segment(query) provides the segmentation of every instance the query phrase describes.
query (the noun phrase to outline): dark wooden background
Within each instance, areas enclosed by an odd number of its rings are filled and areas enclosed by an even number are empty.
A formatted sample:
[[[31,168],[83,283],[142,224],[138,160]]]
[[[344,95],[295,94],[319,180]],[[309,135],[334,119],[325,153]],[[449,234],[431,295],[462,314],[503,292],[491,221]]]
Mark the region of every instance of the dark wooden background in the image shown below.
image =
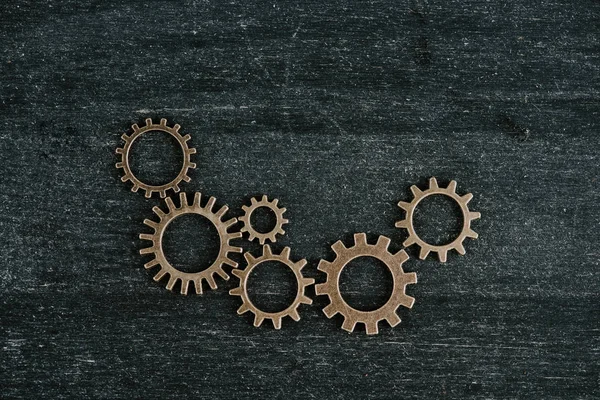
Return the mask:
[[[0,5],[0,217],[2,270],[0,281],[0,382],[2,398],[164,398],[176,395],[207,398],[453,398],[590,399],[599,397],[599,375],[600,77],[600,2],[594,0],[440,1],[145,1],[4,1]],[[432,257],[420,262],[413,247],[405,270],[417,272],[420,282],[407,290],[417,300],[412,310],[401,309],[402,324],[393,329],[382,322],[379,336],[368,337],[362,328],[350,335],[340,329],[342,318],[326,319],[322,312],[326,297],[301,308],[301,322],[285,321],[280,332],[267,325],[254,329],[251,315],[236,316],[240,298],[227,295],[238,280],[219,281],[219,289],[200,296],[181,296],[152,281],[137,250],[145,246],[137,237],[159,200],[130,192],[114,165],[121,134],[147,117],[167,118],[192,136],[198,166],[183,190],[215,196],[236,217],[251,195],[269,194],[287,208],[290,225],[277,246],[291,245],[295,258],[308,258],[307,275],[324,281],[316,266],[321,258],[332,259],[331,244],[340,238],[350,245],[354,231],[390,237],[397,252],[407,235],[393,224],[404,216],[395,203],[410,200],[409,187],[436,175],[444,185],[456,178],[460,193],[473,192],[472,208],[484,216],[473,225],[481,239],[466,241],[467,256],[452,254],[444,266]],[[185,219],[170,231],[165,252],[181,268],[201,268],[214,252],[215,242],[201,220]],[[367,262],[350,268],[341,285],[349,300],[365,308],[382,301],[391,286],[383,267]],[[133,159],[135,169],[149,179],[166,179],[179,162],[177,148],[156,134],[138,143]],[[294,284],[280,267],[269,266],[258,274],[250,293],[268,308],[288,300]],[[447,201],[431,201],[417,215],[418,228],[430,239],[442,240],[456,230],[456,212]],[[241,246],[256,253],[260,246],[239,240]]]

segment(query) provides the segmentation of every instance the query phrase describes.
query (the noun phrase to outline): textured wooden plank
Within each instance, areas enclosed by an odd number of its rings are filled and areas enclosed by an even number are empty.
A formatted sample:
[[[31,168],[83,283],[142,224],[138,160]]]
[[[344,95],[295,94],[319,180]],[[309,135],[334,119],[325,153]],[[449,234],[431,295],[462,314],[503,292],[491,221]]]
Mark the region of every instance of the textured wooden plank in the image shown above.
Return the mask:
[[[598,398],[599,145],[600,67],[598,1],[451,1],[293,2],[199,2],[161,3],[10,1],[1,3],[0,55],[0,220],[2,265],[0,323],[2,397],[101,398],[162,398],[176,394],[198,397],[407,398]],[[212,194],[237,217],[250,196],[265,193],[280,199],[290,221],[280,245],[290,245],[296,258],[308,258],[307,275],[323,282],[317,261],[334,256],[329,246],[340,238],[350,245],[354,231],[390,237],[395,251],[407,236],[393,224],[404,216],[395,203],[410,200],[410,187],[436,175],[445,184],[456,178],[460,193],[474,192],[472,207],[484,217],[473,224],[481,239],[466,242],[466,256],[451,254],[445,266],[432,259],[417,261],[418,249],[410,248],[406,270],[418,272],[419,282],[408,290],[417,299],[412,311],[400,310],[401,324],[392,329],[382,324],[378,337],[343,332],[340,319],[327,320],[320,310],[328,303],[321,297],[301,309],[301,322],[284,321],[282,331],[252,327],[252,315],[236,316],[239,299],[228,295],[235,278],[200,297],[174,295],[153,281],[142,265],[150,259],[139,255],[143,222],[161,202],[129,192],[114,165],[121,134],[147,117],[165,117],[191,135],[198,166],[184,190]],[[175,232],[168,251],[182,263],[195,263],[211,251],[210,238],[190,224]],[[343,287],[364,306],[381,299],[382,275],[367,267]],[[152,173],[169,175],[159,155],[178,156],[159,139],[149,140],[137,155],[152,158],[144,166]],[[279,302],[291,286],[276,273],[263,275],[262,289]],[[427,211],[444,214],[442,205],[432,205]],[[260,246],[238,242],[256,253]],[[440,233],[428,224],[427,234]]]

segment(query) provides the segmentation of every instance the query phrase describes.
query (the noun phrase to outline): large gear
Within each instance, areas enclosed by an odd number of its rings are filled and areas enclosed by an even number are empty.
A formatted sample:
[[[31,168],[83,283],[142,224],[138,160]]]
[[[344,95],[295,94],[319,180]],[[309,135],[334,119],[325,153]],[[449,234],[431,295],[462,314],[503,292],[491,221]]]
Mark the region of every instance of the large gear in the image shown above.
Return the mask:
[[[153,124],[152,118],[145,119],[146,125],[140,128],[137,124],[132,125],[133,134],[129,135],[125,134],[121,136],[125,143],[124,148],[117,148],[116,153],[121,154],[122,160],[116,164],[116,167],[124,170],[124,176],[120,179],[124,182],[131,181],[133,184],[131,191],[136,192],[140,189],[146,190],[145,197],[150,198],[153,192],[159,193],[161,198],[165,198],[167,190],[171,189],[176,193],[180,191],[179,184],[182,180],[188,182],[192,179],[186,174],[190,168],[196,168],[196,164],[191,162],[191,155],[196,153],[196,149],[188,147],[187,142],[190,138],[190,135],[183,136],[179,133],[180,125],[177,124],[172,127],[167,126],[167,119],[160,119],[160,124]],[[129,156],[132,145],[135,140],[145,133],[150,131],[160,131],[168,133],[175,138],[181,147],[183,154],[183,162],[182,167],[177,176],[171,182],[161,185],[151,185],[144,183],[137,178],[131,170],[129,162]]]
[[[425,259],[430,252],[437,252],[440,262],[446,262],[448,251],[454,249],[463,256],[466,252],[462,242],[468,237],[474,239],[478,238],[478,234],[471,229],[471,222],[481,217],[481,213],[469,211],[468,202],[474,197],[471,193],[461,196],[456,193],[457,182],[452,179],[447,188],[440,188],[435,177],[429,179],[429,188],[423,191],[415,185],[411,186],[411,190],[415,198],[409,203],[401,201],[397,205],[406,212],[405,219],[397,222],[395,226],[399,228],[407,229],[409,235],[402,245],[405,247],[416,244],[421,248],[419,256],[420,259]],[[433,195],[444,195],[449,197],[455,201],[459,206],[463,215],[463,226],[459,235],[450,243],[443,245],[432,245],[426,242],[418,236],[414,227],[413,220],[414,212],[418,204],[427,197]]]
[[[155,258],[144,266],[148,269],[160,265],[160,269],[154,277],[156,282],[168,274],[170,278],[165,288],[172,290],[177,281],[181,281],[181,294],[187,295],[189,283],[193,281],[197,294],[202,294],[202,281],[206,280],[212,289],[218,288],[214,277],[215,273],[227,281],[229,277],[222,267],[226,264],[236,269],[238,264],[228,257],[228,253],[234,252],[241,253],[243,249],[229,245],[231,240],[242,236],[240,232],[227,232],[229,228],[237,222],[237,218],[222,221],[229,207],[223,206],[216,212],[211,211],[216,201],[215,197],[210,197],[205,206],[201,207],[201,195],[198,191],[194,197],[193,203],[189,206],[185,192],[180,194],[180,208],[176,207],[170,197],[164,199],[170,212],[166,213],[156,205],[153,210],[160,220],[157,222],[145,218],[144,223],[154,229],[154,234],[139,234],[140,239],[151,241],[153,246],[139,250],[141,254],[153,254]],[[162,248],[162,238],[167,227],[175,218],[185,214],[198,214],[208,219],[214,226],[218,233],[220,241],[219,255],[209,267],[199,272],[193,273],[182,272],[173,267],[167,260]]]
[[[245,213],[239,219],[243,224],[241,232],[249,232],[249,241],[251,241],[258,237],[260,244],[265,244],[266,239],[272,242],[276,242],[276,234],[286,234],[282,227],[285,224],[290,222],[282,216],[287,209],[278,207],[278,199],[276,199],[269,201],[266,195],[263,195],[261,200],[259,201],[255,198],[251,198],[251,206],[243,206],[242,208]],[[250,219],[253,212],[260,207],[265,207],[273,211],[276,216],[276,224],[270,232],[262,233],[255,230],[251,223]]]
[[[394,255],[387,250],[391,239],[380,235],[375,245],[367,244],[366,233],[356,233],[354,237],[355,244],[348,249],[340,240],[333,244],[332,248],[337,257],[331,262],[322,259],[318,266],[319,270],[327,274],[326,282],[315,285],[316,295],[328,295],[330,302],[323,310],[327,317],[331,318],[338,313],[344,317],[342,328],[352,333],[357,323],[363,323],[366,327],[366,334],[378,334],[378,322],[385,320],[393,327],[400,323],[400,319],[396,313],[397,308],[402,305],[410,309],[414,303],[415,299],[405,293],[406,285],[417,283],[417,277],[415,273],[405,273],[401,266],[409,257],[403,249]],[[383,262],[391,272],[393,279],[393,289],[392,294],[386,303],[381,307],[372,311],[363,311],[353,308],[345,302],[340,292],[339,281],[341,273],[347,264],[358,257],[373,257]]]
[[[310,278],[306,278],[302,275],[301,270],[307,263],[305,259],[295,262],[291,261],[290,256],[290,248],[286,246],[279,255],[273,254],[269,245],[263,245],[263,253],[260,257],[256,258],[249,253],[244,254],[248,266],[243,270],[233,270],[232,273],[240,279],[240,283],[238,287],[230,290],[230,295],[240,296],[242,300],[242,305],[236,313],[241,314],[251,311],[255,315],[254,326],[259,327],[265,319],[271,319],[275,329],[280,329],[283,317],[288,316],[297,322],[300,318],[297,310],[300,304],[312,305],[312,300],[304,294],[306,288],[314,283],[314,279]],[[254,268],[261,263],[267,261],[277,261],[286,265],[294,272],[297,282],[297,294],[292,304],[282,311],[276,312],[266,312],[259,309],[251,302],[247,290],[248,277]]]

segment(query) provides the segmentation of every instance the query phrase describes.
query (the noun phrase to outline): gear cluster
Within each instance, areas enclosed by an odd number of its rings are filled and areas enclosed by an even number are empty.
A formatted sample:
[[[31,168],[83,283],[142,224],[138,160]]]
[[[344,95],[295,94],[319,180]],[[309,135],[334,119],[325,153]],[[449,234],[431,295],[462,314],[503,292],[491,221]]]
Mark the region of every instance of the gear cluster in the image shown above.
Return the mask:
[[[133,134],[122,134],[125,145],[115,151],[122,156],[116,167],[123,170],[122,182],[132,181],[132,191],[144,190],[148,199],[156,192],[165,200],[167,211],[157,206],[152,209],[157,219],[145,219],[144,223],[154,231],[140,234],[140,239],[151,242],[150,246],[140,250],[141,255],[150,255],[154,257],[144,265],[146,269],[158,269],[153,280],[160,281],[168,278],[166,288],[173,291],[179,282],[181,294],[186,295],[192,284],[197,294],[203,294],[203,281],[212,289],[217,289],[216,276],[228,281],[230,277],[225,267],[231,268],[231,273],[239,279],[239,285],[229,291],[230,295],[241,297],[242,302],[237,314],[254,313],[254,326],[259,327],[267,319],[271,321],[275,329],[280,329],[284,318],[289,317],[297,322],[300,318],[299,309],[301,304],[312,305],[312,299],[306,295],[306,289],[315,283],[314,278],[304,276],[302,270],[308,264],[305,259],[294,261],[290,258],[291,248],[285,247],[279,252],[274,252],[268,242],[275,243],[280,235],[285,235],[283,225],[289,222],[283,215],[287,210],[279,206],[278,199],[269,200],[267,195],[250,199],[250,205],[243,205],[239,218],[224,218],[229,210],[227,206],[222,206],[215,211],[216,199],[210,196],[204,205],[200,193],[196,191],[190,204],[186,192],[179,193],[179,206],[167,195],[167,191],[180,192],[179,184],[183,181],[190,182],[188,172],[197,166],[190,159],[196,150],[187,146],[191,136],[179,134],[180,126],[168,127],[166,119],[161,119],[159,124],[154,124],[149,117],[141,128],[136,124],[132,125]],[[404,265],[410,257],[404,249],[394,253],[389,250],[391,239],[380,235],[375,243],[369,243],[365,233],[355,233],[353,243],[349,248],[340,240],[331,245],[336,257],[332,261],[320,260],[317,269],[326,275],[325,281],[315,285],[315,294],[329,297],[329,304],[322,310],[329,319],[340,313],[343,318],[342,329],[352,333],[358,324],[364,325],[367,335],[379,333],[379,322],[386,321],[392,328],[401,322],[397,312],[400,307],[411,308],[416,300],[406,293],[407,286],[418,282],[415,272],[404,272]],[[469,210],[468,203],[474,196],[470,193],[460,195],[456,193],[457,183],[453,180],[444,188],[440,188],[435,177],[429,179],[429,188],[422,190],[414,184],[411,188],[413,198],[411,202],[398,202],[399,207],[405,211],[405,218],[396,223],[397,228],[405,229],[408,235],[402,246],[407,247],[415,244],[420,247],[419,258],[423,260],[431,253],[437,253],[440,262],[446,262],[450,251],[455,250],[462,255],[466,253],[464,245],[465,239],[479,237],[470,226],[473,221],[481,217],[481,213]],[[199,272],[191,273],[178,270],[167,260],[162,244],[166,229],[173,220],[185,214],[197,214],[209,220],[216,230],[219,238],[219,251],[216,258],[209,267]],[[183,162],[179,174],[169,183],[162,185],[150,185],[142,182],[133,174],[129,165],[129,154],[134,141],[143,134],[152,131],[163,131],[175,137],[183,151]],[[370,257],[381,261],[390,271],[393,282],[392,293],[384,305],[373,311],[364,311],[353,308],[345,301],[340,289],[340,276],[345,267],[358,257]],[[248,294],[249,276],[258,265],[269,261],[275,261],[292,270],[298,286],[294,300],[284,309],[278,312],[267,312],[260,309],[252,302]],[[456,202],[462,211],[463,225],[460,234],[448,244],[433,245],[426,242],[417,234],[413,221],[415,211],[424,198],[435,195],[447,196]],[[258,241],[262,246],[262,254],[255,256],[248,252],[244,252],[245,268],[238,270],[238,263],[232,256],[245,250],[231,242],[242,238],[243,233],[247,233],[248,241]],[[269,232],[261,232],[251,223],[251,216],[258,208],[266,208],[273,212],[276,218],[275,224]]]

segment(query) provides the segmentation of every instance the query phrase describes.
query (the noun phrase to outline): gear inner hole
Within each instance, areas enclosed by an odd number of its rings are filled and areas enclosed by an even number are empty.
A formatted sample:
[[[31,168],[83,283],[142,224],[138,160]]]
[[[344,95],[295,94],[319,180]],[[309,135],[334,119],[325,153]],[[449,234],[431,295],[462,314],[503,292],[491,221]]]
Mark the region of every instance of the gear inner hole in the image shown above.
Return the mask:
[[[161,131],[149,131],[144,133],[140,136],[132,143],[129,156],[129,162],[132,173],[142,182],[151,185],[158,186],[169,183],[178,176],[183,164],[183,153],[181,147],[178,142],[171,134]]]
[[[277,222],[277,216],[273,210],[266,206],[262,206],[255,209],[250,216],[250,223],[253,229],[259,233],[264,234],[269,233],[275,229]]]
[[[214,225],[207,219],[200,215],[196,214],[184,214],[177,217],[169,223],[163,235],[162,247],[166,258],[173,267],[182,272],[193,273],[199,272],[209,267],[217,259],[220,249],[220,242],[218,232]]]
[[[461,209],[457,202],[451,198],[445,195],[438,194],[426,197],[418,204],[414,212],[413,219],[413,223],[418,236],[427,243],[433,245],[442,245],[449,244],[459,236],[462,230],[463,221],[463,217]]]
[[[384,306],[393,293],[393,277],[385,263],[373,257],[367,256],[362,256],[353,260],[346,265],[341,272],[339,280],[340,292],[345,302],[353,308],[363,311],[372,311]]]
[[[253,304],[262,311],[273,313],[282,311],[288,308],[293,302],[296,297],[298,286],[294,272],[286,265],[277,261],[265,261],[257,265],[251,272],[248,278],[247,287],[248,297]]]

